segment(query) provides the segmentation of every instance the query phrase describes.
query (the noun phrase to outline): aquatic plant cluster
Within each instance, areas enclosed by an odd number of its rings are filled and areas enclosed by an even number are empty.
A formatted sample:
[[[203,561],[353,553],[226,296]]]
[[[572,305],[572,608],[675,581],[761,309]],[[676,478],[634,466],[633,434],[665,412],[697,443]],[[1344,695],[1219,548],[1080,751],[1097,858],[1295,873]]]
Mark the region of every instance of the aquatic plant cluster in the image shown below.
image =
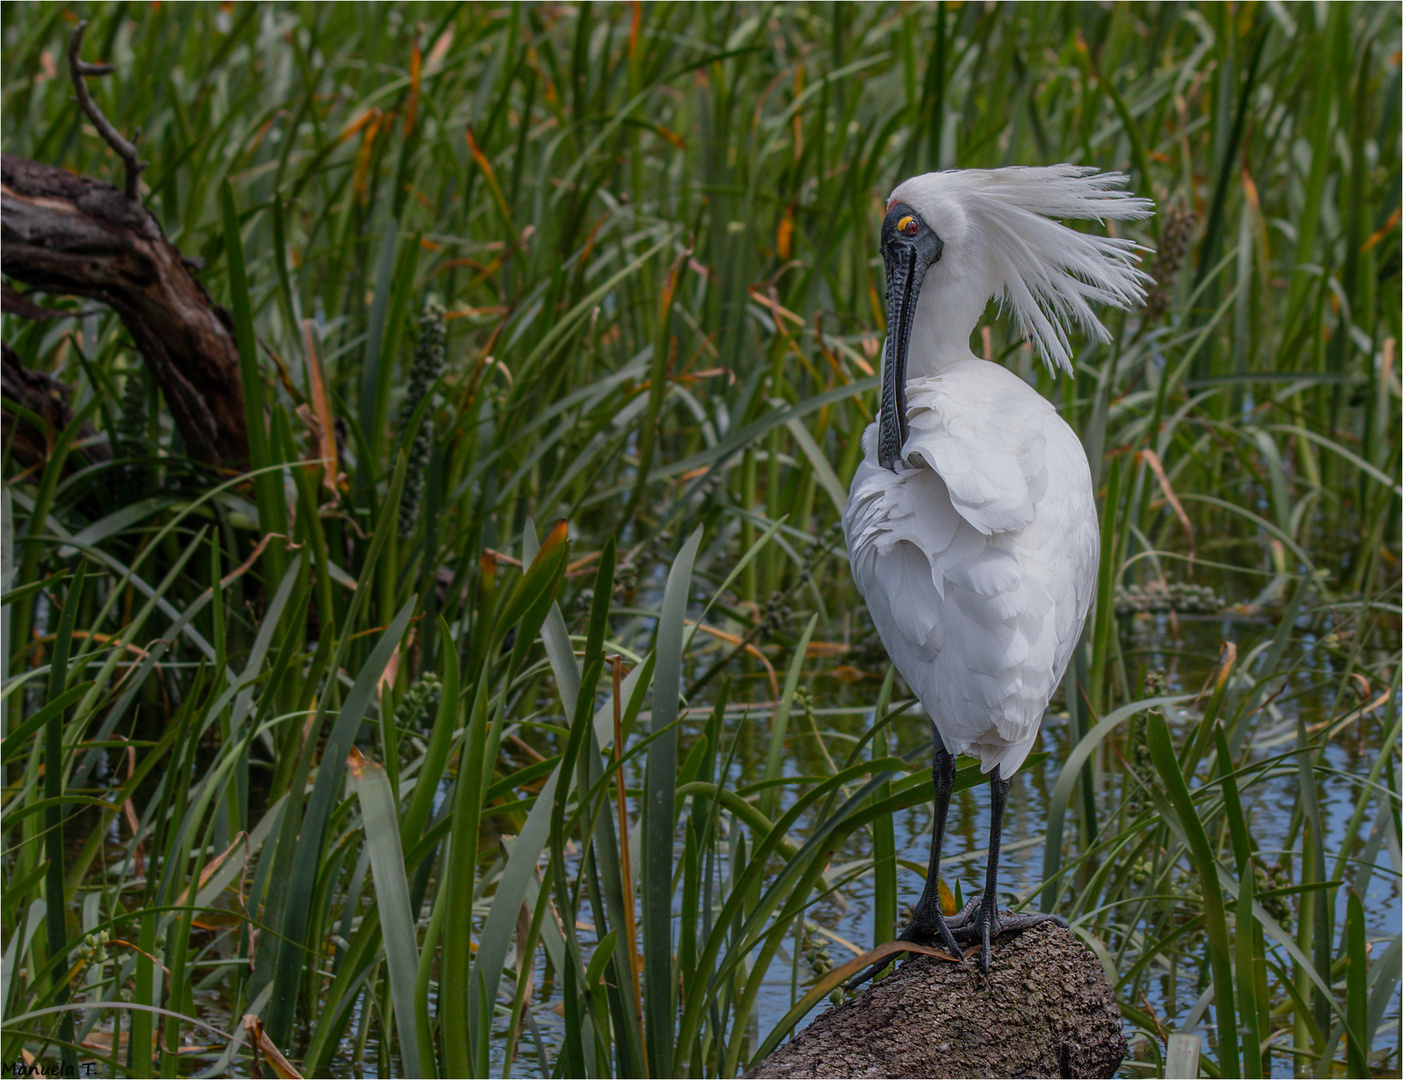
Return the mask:
[[[1075,342],[1076,375],[1054,381],[992,304],[972,347],[1034,383],[1085,440],[1101,505],[1101,575],[1086,639],[1022,777],[1046,822],[1007,879],[1008,901],[1062,914],[1108,970],[1131,1038],[1126,1076],[1178,1075],[1187,1034],[1203,1076],[1368,1075],[1399,1070],[1399,8],[1391,4],[88,5],[85,55],[115,68],[90,89],[117,130],[140,134],[142,199],[227,315],[240,347],[250,456],[234,469],[196,461],[123,322],[100,302],[33,293],[56,317],[3,316],[6,358],[72,388],[71,419],[24,461],[7,388],[3,504],[3,1061],[135,1076],[279,1070],[278,1050],[305,1075],[725,1075],[755,1064],[836,990],[857,947],[890,938],[919,886],[931,785],[923,724],[866,628],[836,524],[874,406],[884,313],[876,231],[892,184],[921,170],[1069,161],[1122,172],[1162,213],[1132,231],[1158,280],[1147,307],[1110,319],[1113,343]],[[60,4],[27,4],[0,13],[5,152],[121,184],[121,164],[77,109],[65,65],[73,14]],[[952,862],[954,900],[976,879]]]

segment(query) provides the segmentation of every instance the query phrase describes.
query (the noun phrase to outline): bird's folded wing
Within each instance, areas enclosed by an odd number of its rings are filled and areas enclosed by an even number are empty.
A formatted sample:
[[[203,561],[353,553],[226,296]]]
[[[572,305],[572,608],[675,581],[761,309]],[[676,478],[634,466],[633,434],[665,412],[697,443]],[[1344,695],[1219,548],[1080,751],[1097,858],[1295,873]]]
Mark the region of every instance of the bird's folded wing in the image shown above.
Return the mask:
[[[911,466],[930,468],[943,479],[955,508],[964,519],[985,535],[1022,529],[1033,521],[1036,506],[1047,488],[1046,448],[1043,434],[1048,415],[1056,415],[1048,403],[1005,369],[977,361],[976,366],[961,365],[931,380],[913,380],[908,389],[909,436],[902,455]],[[939,392],[925,392],[920,383],[934,383],[939,379]]]

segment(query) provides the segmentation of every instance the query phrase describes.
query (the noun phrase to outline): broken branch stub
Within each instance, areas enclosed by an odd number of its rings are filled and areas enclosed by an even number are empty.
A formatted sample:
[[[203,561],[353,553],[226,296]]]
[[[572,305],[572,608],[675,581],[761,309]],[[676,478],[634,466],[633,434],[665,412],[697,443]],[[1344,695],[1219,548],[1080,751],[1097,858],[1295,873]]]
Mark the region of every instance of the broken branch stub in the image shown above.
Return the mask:
[[[82,43],[87,24],[86,20],[78,23],[69,44],[68,55],[71,76],[80,109],[94,125],[104,140],[122,160],[125,168],[125,196],[139,206],[141,202],[139,187],[140,174],[148,166],[140,161],[135,142],[127,140],[107,119],[91,96],[86,84],[85,76],[99,76],[112,73],[115,69],[110,64],[85,62],[80,57]]]

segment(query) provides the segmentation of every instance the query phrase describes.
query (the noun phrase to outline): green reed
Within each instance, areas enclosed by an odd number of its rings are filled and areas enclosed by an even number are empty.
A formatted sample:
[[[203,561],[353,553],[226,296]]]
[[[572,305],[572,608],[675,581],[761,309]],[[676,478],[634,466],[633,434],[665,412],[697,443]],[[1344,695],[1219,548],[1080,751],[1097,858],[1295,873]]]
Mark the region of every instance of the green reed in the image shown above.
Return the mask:
[[[142,132],[147,204],[233,319],[250,419],[248,473],[216,477],[188,459],[118,320],[97,306],[45,323],[4,315],[4,338],[25,362],[77,387],[75,418],[38,469],[24,469],[5,442],[3,1057],[94,1061],[114,1076],[246,1071],[252,1050],[237,1018],[252,1013],[305,1074],[735,1075],[773,1047],[841,982],[845,956],[823,958],[817,905],[871,873],[877,941],[899,920],[893,813],[931,798],[919,747],[896,745],[905,691],[873,651],[835,526],[872,409],[883,316],[875,231],[886,191],[917,170],[1075,161],[1123,170],[1160,211],[1139,234],[1157,284],[1146,308],[1117,321],[1113,345],[1079,349],[1077,377],[1054,382],[992,308],[974,347],[1034,380],[1084,438],[1104,502],[1098,609],[1066,690],[1071,746],[1052,783],[1042,881],[1024,901],[1061,913],[1104,962],[1135,1037],[1130,1072],[1165,1076],[1166,1055],[1215,1076],[1397,1069],[1400,937],[1364,919],[1370,882],[1398,880],[1399,14],[1391,5],[659,5],[93,6],[87,47],[118,68],[92,91],[119,129]],[[3,129],[7,151],[110,179],[118,164],[78,115],[62,67],[71,22],[60,4],[4,9]],[[1115,604],[1118,587],[1193,578],[1217,582],[1269,629],[1261,642],[1225,648],[1208,686],[1167,692]],[[443,372],[405,404],[422,315],[447,311]],[[846,690],[862,722],[812,704],[839,665],[872,676]],[[1285,833],[1254,818],[1254,805],[1285,783],[1295,790]],[[113,438],[114,461],[92,466],[73,454],[84,421]],[[1367,775],[1340,774],[1325,750],[1346,738],[1371,750]],[[779,981],[791,987],[779,1023],[760,1025],[757,1003]]]

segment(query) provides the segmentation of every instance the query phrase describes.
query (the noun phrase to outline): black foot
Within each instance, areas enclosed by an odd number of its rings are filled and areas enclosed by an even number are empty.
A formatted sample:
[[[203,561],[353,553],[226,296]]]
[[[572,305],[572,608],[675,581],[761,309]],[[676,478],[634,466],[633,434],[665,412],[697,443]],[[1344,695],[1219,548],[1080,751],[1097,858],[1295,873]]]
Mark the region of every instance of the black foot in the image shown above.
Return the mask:
[[[923,915],[918,911],[913,913],[912,921],[896,940],[927,944],[943,948],[958,959],[963,959],[963,953],[951,928],[963,926],[971,916],[979,901],[975,898],[966,904],[963,910],[947,919],[939,910]],[[896,953],[877,962],[846,983],[844,988],[850,993],[873,978],[897,959]]]
[[[920,920],[916,918],[897,939],[942,947],[957,958],[963,959],[964,954],[959,943],[981,947],[980,968],[983,973],[988,974],[991,950],[989,945],[1002,934],[1023,931],[1047,922],[1052,922],[1064,928],[1068,925],[1061,916],[1050,914],[1019,914],[996,910],[991,917],[985,917],[981,897],[975,897],[966,903],[962,910],[954,915],[946,917],[938,913],[932,918]],[[898,956],[894,955],[882,959],[847,982],[844,988],[850,993],[869,981],[896,960]]]
[[[979,945],[982,949],[980,961],[981,972],[988,974],[991,952],[990,943],[1003,933],[1023,931],[1047,922],[1053,922],[1065,928],[1068,924],[1062,917],[1052,914],[1019,914],[995,909],[991,914],[987,914],[979,897],[969,902],[961,912],[945,921],[955,940],[970,945]]]

